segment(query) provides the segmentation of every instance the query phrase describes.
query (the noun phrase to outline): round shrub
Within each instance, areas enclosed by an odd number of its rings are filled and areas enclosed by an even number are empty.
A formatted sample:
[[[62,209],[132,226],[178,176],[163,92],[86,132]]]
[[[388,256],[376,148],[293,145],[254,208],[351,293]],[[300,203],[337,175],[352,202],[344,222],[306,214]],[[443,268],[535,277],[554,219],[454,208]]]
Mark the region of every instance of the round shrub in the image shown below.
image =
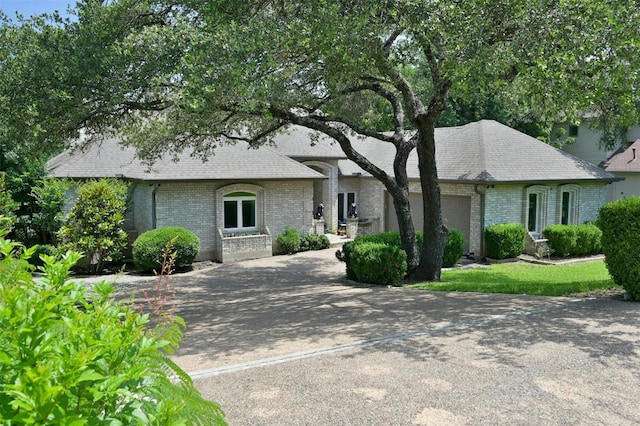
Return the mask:
[[[357,281],[367,283],[382,285],[399,285],[406,274],[407,268],[406,253],[398,247],[377,243],[363,243],[354,245],[349,256],[352,264],[353,272]]]
[[[606,204],[599,209],[597,224],[602,231],[602,247],[607,268],[615,283],[622,286],[633,299],[640,301],[640,260],[640,197],[630,197]]]
[[[59,253],[56,247],[52,245],[46,244],[41,245],[37,245],[34,251],[29,259],[29,263],[34,266],[38,267],[44,265],[44,261],[39,257],[44,254],[55,257]]]
[[[543,236],[548,239],[549,246],[552,250],[552,252],[559,256],[567,256],[575,253],[577,245],[577,233],[576,231],[577,227],[572,225],[567,225],[557,224],[548,226],[543,229]]]
[[[358,236],[355,240],[345,243],[341,249],[337,250],[336,257],[341,261],[346,262],[346,268],[347,278],[356,280],[352,266],[350,256],[353,246],[368,243],[383,244],[400,249],[400,235],[398,231],[390,231],[388,232]],[[442,267],[449,267],[454,266],[463,255],[465,239],[463,233],[451,228],[444,250]],[[423,234],[417,231],[416,236],[419,250],[422,251],[423,239]]]
[[[450,230],[444,250],[443,257],[443,267],[450,267],[455,266],[462,256],[464,252],[464,247],[465,239],[463,233],[455,229],[450,229]]]
[[[133,260],[137,268],[146,271],[159,270],[167,244],[173,240],[171,251],[176,253],[175,266],[185,266],[192,263],[200,251],[200,240],[193,232],[181,227],[164,227],[148,231],[140,235],[133,244]]]
[[[282,233],[278,235],[276,240],[280,245],[285,252],[289,254],[295,253],[300,251],[301,241],[300,235],[296,229],[292,228],[287,225]]]
[[[525,246],[525,239],[526,231],[523,225],[518,223],[506,223],[504,224],[499,224],[488,227],[485,232],[485,246],[486,256],[495,259],[503,259],[516,257],[523,253]]]

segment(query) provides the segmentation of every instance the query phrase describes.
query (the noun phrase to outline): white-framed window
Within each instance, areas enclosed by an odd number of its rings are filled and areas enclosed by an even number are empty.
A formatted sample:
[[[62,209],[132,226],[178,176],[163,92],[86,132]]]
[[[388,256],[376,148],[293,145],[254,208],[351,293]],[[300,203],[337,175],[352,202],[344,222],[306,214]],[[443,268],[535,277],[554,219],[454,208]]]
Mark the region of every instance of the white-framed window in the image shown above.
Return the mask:
[[[223,213],[223,226],[225,231],[230,232],[258,231],[257,216],[257,197],[254,193],[242,191],[237,191],[223,195],[223,202],[224,206]]]
[[[527,187],[525,195],[525,223],[528,231],[535,235],[540,236],[547,223],[548,200],[549,188],[544,186],[536,186]]]
[[[558,209],[559,215],[559,223],[568,225],[571,224],[579,224],[579,207],[580,187],[576,185],[563,185],[559,187],[558,199],[559,203]]]

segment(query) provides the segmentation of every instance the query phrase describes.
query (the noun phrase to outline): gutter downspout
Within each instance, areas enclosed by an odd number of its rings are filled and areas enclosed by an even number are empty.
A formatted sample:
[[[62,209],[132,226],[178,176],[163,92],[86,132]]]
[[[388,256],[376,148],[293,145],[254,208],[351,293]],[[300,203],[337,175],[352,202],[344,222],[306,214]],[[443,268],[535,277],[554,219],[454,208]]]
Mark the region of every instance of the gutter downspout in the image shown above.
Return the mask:
[[[160,187],[160,183],[155,183],[154,185],[153,183],[152,198],[152,207],[151,205],[152,211],[152,224],[151,229],[156,229],[157,227],[156,203],[156,194]]]
[[[481,236],[480,243],[480,253],[478,258],[476,255],[476,259],[480,258],[480,259],[484,257],[484,242],[485,220],[485,215],[486,193],[486,184],[480,191],[480,187],[477,183],[474,186],[474,192],[480,196],[480,238]]]

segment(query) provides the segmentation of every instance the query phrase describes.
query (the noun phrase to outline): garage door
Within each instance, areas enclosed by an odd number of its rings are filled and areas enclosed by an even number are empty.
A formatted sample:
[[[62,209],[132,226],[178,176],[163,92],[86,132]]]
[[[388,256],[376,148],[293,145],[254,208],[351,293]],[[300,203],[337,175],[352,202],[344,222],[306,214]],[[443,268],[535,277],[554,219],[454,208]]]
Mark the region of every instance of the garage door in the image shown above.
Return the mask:
[[[470,218],[471,197],[443,195],[441,198],[443,222],[449,228],[457,229],[463,233],[465,237],[465,253],[469,252]],[[423,226],[422,197],[421,193],[410,193],[410,200],[414,225],[417,230],[421,231]],[[397,216],[394,209],[392,197],[387,192],[387,230],[399,230],[398,225]]]

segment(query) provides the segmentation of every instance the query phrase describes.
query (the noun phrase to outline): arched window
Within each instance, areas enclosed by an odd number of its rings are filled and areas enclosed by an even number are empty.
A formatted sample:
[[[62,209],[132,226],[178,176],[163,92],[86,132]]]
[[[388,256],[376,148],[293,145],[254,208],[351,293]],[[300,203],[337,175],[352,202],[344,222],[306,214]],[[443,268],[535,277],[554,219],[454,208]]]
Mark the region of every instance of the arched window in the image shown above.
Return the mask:
[[[579,207],[580,187],[576,185],[571,184],[569,185],[563,185],[559,187],[558,201],[559,201],[558,211],[559,215],[559,223],[564,224],[579,224]]]
[[[223,214],[224,214],[223,222],[225,231],[230,232],[258,231],[257,216],[257,197],[255,193],[240,191],[225,194],[223,198],[224,208]]]
[[[548,199],[549,189],[548,187],[536,185],[536,186],[527,187],[525,195],[525,203],[526,207],[525,214],[525,223],[529,232],[536,235],[541,235],[542,231],[547,224]]]

